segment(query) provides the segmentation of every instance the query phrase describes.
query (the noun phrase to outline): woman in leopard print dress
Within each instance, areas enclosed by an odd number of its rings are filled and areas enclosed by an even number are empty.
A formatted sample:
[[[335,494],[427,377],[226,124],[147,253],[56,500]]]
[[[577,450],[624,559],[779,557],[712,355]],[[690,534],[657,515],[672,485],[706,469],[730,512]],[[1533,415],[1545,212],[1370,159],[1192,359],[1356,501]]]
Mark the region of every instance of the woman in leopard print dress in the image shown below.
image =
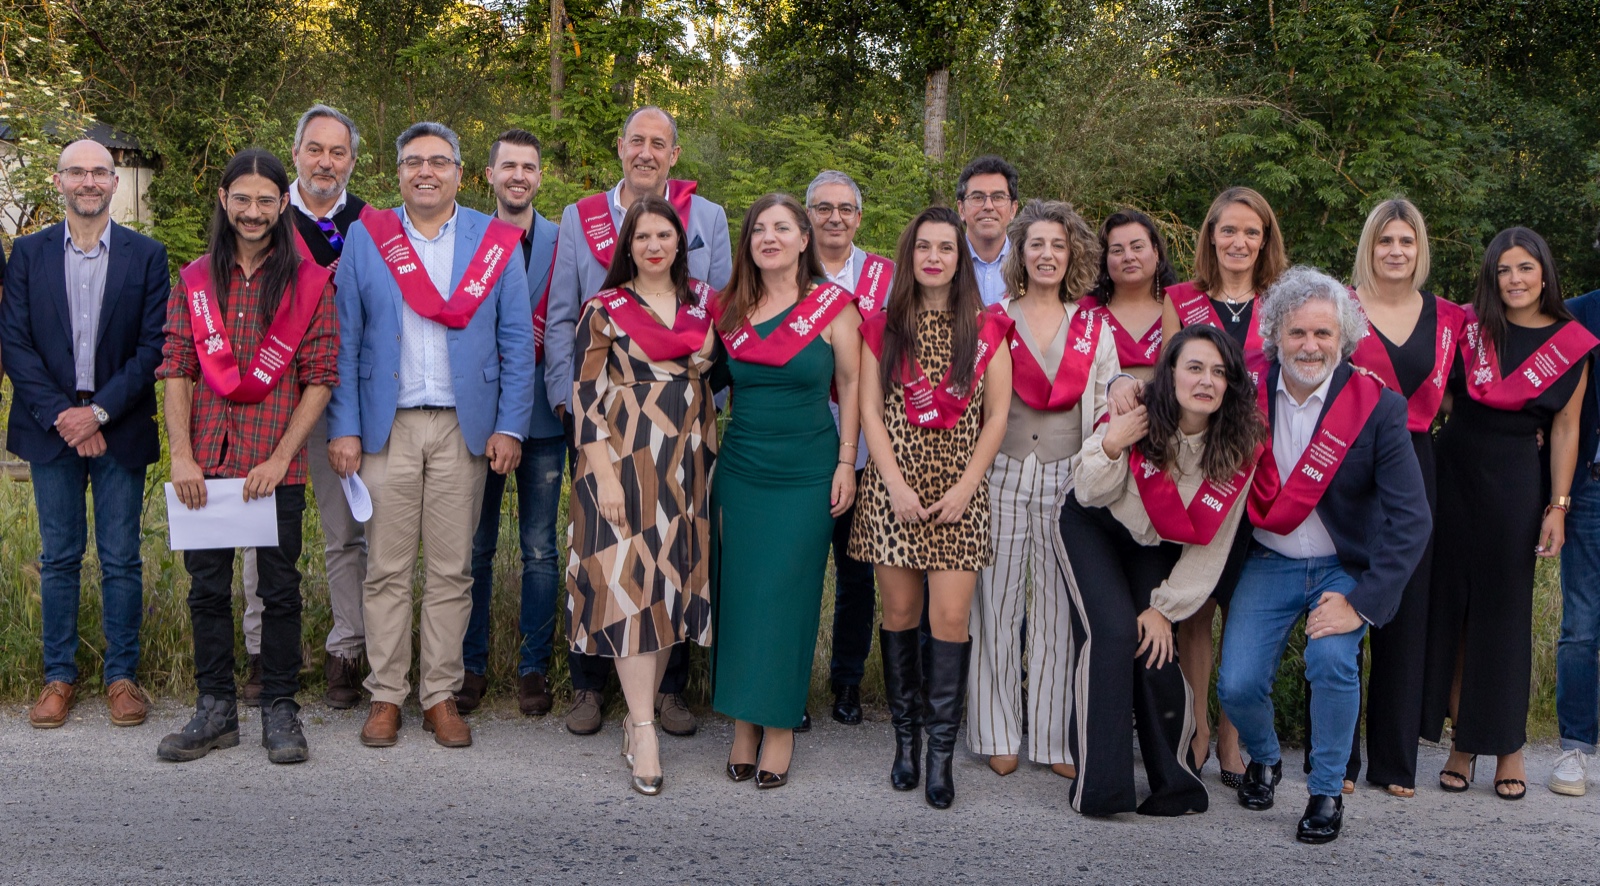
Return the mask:
[[[912,272],[896,275],[885,310],[862,324],[861,413],[871,458],[862,479],[848,554],[874,564],[883,607],[881,650],[897,748],[890,781],[897,790],[917,787],[922,711],[917,699],[926,682],[928,739],[926,794],[929,804],[944,809],[954,801],[951,762],[964,699],[970,647],[968,621],[977,575],[993,558],[986,473],[1004,437],[1009,396],[986,397],[986,389],[1010,392],[1012,363],[1004,341],[1010,318],[984,310],[957,214],[939,206],[922,212],[900,237],[896,265]],[[918,633],[925,582],[928,589],[931,641],[925,668],[920,655]]]

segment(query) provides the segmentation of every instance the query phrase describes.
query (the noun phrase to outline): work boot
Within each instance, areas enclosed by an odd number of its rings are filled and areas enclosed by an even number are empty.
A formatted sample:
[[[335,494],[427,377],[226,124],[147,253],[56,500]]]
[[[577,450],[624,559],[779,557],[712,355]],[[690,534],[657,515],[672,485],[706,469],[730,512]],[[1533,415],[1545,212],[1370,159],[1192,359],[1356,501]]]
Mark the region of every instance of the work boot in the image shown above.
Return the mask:
[[[159,743],[157,754],[160,759],[176,762],[186,762],[200,759],[214,749],[232,748],[240,743],[236,704],[234,700],[205,695],[198,698],[195,715],[181,731],[167,735]]]
[[[269,707],[263,706],[262,725],[262,746],[267,749],[269,761],[276,764],[302,763],[309,757],[307,744],[298,715],[300,707],[292,698],[278,698]]]
[[[327,687],[323,699],[330,707],[343,710],[355,707],[361,700],[361,665],[360,656],[346,657],[329,652],[325,662],[325,675]]]
[[[246,682],[240,690],[237,703],[245,706],[256,707],[260,706],[260,697],[262,690],[262,668],[259,654],[252,654],[248,656],[249,670]]]

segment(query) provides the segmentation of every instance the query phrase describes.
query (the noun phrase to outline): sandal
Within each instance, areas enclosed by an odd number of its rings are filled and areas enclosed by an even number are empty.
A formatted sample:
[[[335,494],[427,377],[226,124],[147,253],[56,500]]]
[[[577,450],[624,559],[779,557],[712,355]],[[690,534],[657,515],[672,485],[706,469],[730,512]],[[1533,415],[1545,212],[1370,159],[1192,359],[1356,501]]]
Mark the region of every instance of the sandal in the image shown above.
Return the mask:
[[[1353,795],[1355,791],[1355,782],[1350,779],[1343,779],[1341,787],[1341,794],[1346,795]]]
[[[1457,793],[1466,792],[1470,787],[1475,778],[1475,771],[1477,759],[1477,755],[1472,755],[1469,762],[1468,773],[1464,775],[1458,772],[1446,769],[1441,771],[1439,777],[1439,785],[1441,789],[1447,792]],[[1461,781],[1460,785],[1450,784],[1445,781],[1446,776]]]
[[[1527,793],[1525,781],[1521,779],[1509,778],[1494,781],[1496,795],[1502,799],[1510,801],[1514,801],[1523,799]],[[1503,785],[1517,786],[1520,790],[1515,793],[1501,792],[1499,787]]]
[[[1415,796],[1415,789],[1393,784],[1383,785],[1383,790],[1391,796],[1399,798],[1411,798]]]

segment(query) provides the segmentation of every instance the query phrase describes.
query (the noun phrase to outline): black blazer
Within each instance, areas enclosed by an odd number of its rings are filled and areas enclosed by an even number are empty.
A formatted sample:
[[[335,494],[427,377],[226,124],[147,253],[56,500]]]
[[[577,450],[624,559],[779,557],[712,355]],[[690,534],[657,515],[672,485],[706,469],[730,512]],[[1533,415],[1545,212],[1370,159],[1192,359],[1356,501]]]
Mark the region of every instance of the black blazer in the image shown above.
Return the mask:
[[[1432,531],[1432,517],[1407,423],[1407,401],[1397,392],[1384,390],[1379,403],[1347,453],[1315,510],[1333,541],[1342,566],[1358,583],[1346,597],[1350,605],[1376,627],[1391,620],[1400,605],[1402,594],[1422,556]],[[1323,411],[1327,410],[1354,372],[1345,362],[1336,368]],[[1270,365],[1267,380],[1269,426],[1275,419],[1275,401],[1280,365],[1276,360]]]
[[[9,418],[7,448],[29,462],[46,463],[73,453],[52,426],[61,411],[78,405],[72,334],[65,279],[65,222],[16,240],[4,279],[4,298],[0,300],[0,355],[5,373],[11,377],[15,395]],[[159,460],[160,446],[156,420],[155,371],[161,361],[166,305],[171,286],[166,248],[154,240],[112,222],[109,241],[110,255],[96,343],[94,402],[111,415],[102,430],[111,456],[128,469],[141,468]]]
[[[313,219],[297,209],[292,209],[292,218],[296,226],[318,264],[324,267],[330,267],[340,257],[340,253],[334,251],[328,241],[327,236]],[[367,204],[354,196],[347,193],[345,207],[331,218],[340,235],[347,235],[350,227],[359,217],[362,210]]]

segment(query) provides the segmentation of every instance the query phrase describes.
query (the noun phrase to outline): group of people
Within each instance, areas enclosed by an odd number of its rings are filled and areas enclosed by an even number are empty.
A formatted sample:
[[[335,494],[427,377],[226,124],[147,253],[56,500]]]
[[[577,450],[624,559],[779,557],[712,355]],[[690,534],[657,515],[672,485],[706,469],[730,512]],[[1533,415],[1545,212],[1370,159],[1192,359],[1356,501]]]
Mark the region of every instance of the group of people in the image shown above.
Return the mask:
[[[1312,844],[1335,840],[1361,768],[1364,637],[1367,780],[1399,798],[1415,793],[1418,741],[1454,727],[1440,788],[1468,791],[1479,754],[1496,757],[1495,794],[1524,797],[1534,560],[1566,551],[1558,697],[1563,749],[1549,788],[1582,795],[1600,707],[1600,414],[1587,371],[1600,328],[1600,293],[1565,302],[1548,246],[1534,231],[1511,227],[1489,243],[1468,309],[1428,292],[1429,246],[1424,216],[1404,198],[1380,202],[1366,219],[1348,285],[1316,268],[1291,265],[1273,208],[1248,187],[1221,192],[1198,229],[1193,280],[1178,283],[1159,227],[1131,208],[1092,226],[1067,202],[1019,199],[1016,169],[989,155],[962,170],[953,208],[928,207],[903,230],[892,260],[855,246],[864,197],[848,174],[822,170],[803,197],[769,193],[747,209],[731,242],[725,210],[669,175],[680,154],[675,120],[656,106],[633,111],[617,141],[622,180],[548,220],[532,208],[542,173],[538,138],[513,128],[493,142],[484,173],[497,205],[489,216],[456,202],[464,167],[454,131],[417,122],[395,140],[401,207],[379,211],[345,191],[361,140],[348,116],[317,104],[298,121],[291,165],[256,147],[233,156],[220,179],[208,250],[170,285],[164,247],[107,218],[117,178],[110,154],[90,140],[67,145],[56,168],[67,220],[15,242],[0,301],[0,357],[15,389],[7,446],[30,462],[40,518],[44,688],[29,716],[36,728],[61,726],[75,702],[78,595],[91,488],[104,601],[106,699],[114,725],[142,724],[149,702],[136,683],[142,589],[139,537],[145,470],[160,457],[154,382],[162,378],[172,487],[183,508],[205,508],[211,480],[244,478],[243,497],[274,502],[279,545],[245,554],[247,680],[235,682],[232,549],[185,551],[198,700],[192,720],[159,742],[160,758],[184,762],[239,743],[239,704],[260,705],[263,747],[277,764],[308,759],[299,703],[302,520],[309,481],[322,519],[333,622],[325,654],[326,703],[345,709],[370,699],[361,742],[394,746],[411,696],[413,575],[423,553],[417,693],[424,728],[444,747],[465,747],[485,692],[493,563],[507,478],[515,477],[521,560],[518,707],[545,715],[559,582],[557,514],[565,471],[572,475],[565,582],[574,734],[598,733],[612,667],[626,703],[621,745],[634,791],[663,791],[657,727],[683,736],[698,724],[683,700],[690,642],[710,648],[713,709],[735,722],[725,774],[767,790],[787,783],[806,709],[830,548],[835,574],[832,718],[855,725],[875,617],[894,744],[890,784],[950,807],[957,734],[1002,777],[1028,759],[1069,780],[1070,804],[1085,815],[1203,813],[1215,643],[1220,778],[1248,809],[1270,809],[1283,771],[1271,696],[1280,658],[1303,617],[1309,801],[1296,835]],[[371,514],[358,520],[344,492],[359,477]],[[1136,737],[1150,793],[1139,799],[1132,760]]]

